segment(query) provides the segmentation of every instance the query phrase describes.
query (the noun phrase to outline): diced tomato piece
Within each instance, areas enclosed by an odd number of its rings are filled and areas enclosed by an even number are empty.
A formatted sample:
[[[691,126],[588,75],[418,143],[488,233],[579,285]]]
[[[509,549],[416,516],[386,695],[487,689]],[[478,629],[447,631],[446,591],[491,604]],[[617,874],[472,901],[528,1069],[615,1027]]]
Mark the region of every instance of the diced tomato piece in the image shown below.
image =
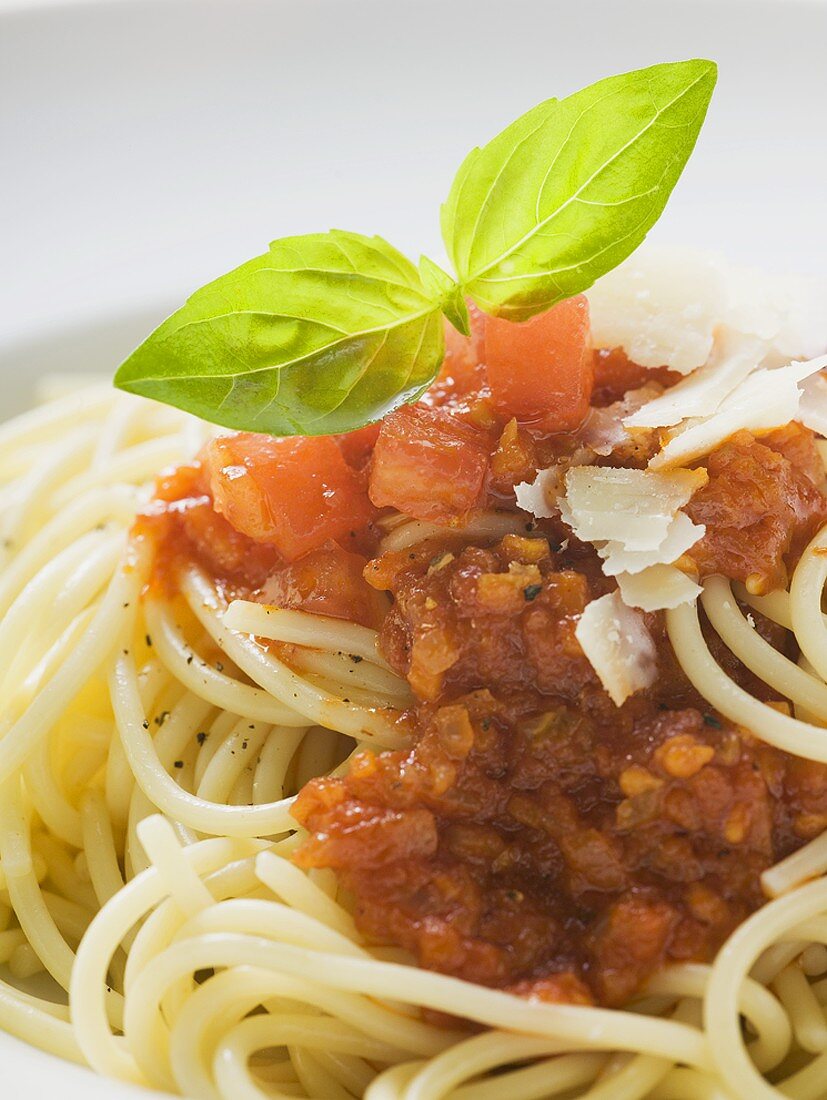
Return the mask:
[[[476,504],[482,491],[489,451],[484,435],[446,411],[418,404],[401,407],[385,419],[372,458],[369,487],[370,498],[376,506],[391,506],[408,515],[437,523],[447,523],[465,516]]]
[[[340,434],[333,437],[340,449],[348,465],[356,469],[362,469],[369,458],[378,437],[380,429],[380,423],[374,423],[344,434]]]
[[[196,462],[163,471],[156,482],[155,497],[137,519],[136,531],[151,538],[157,549],[152,578],[171,592],[177,591],[178,566],[184,561],[198,561],[223,585],[257,588],[274,569],[283,562],[275,546],[253,542],[214,510],[209,491],[209,476],[202,463]]]
[[[585,296],[581,295],[556,305],[548,311],[522,323],[515,323],[499,318],[485,317],[485,361],[494,406],[500,414],[523,421],[537,421],[545,431],[564,432],[576,429],[587,415],[593,386],[593,365],[590,345],[588,304]]]
[[[475,304],[468,302],[471,333],[467,337],[458,332],[451,323],[446,321],[444,326],[445,344],[445,355],[439,376],[440,380],[451,380],[455,392],[465,394],[480,387],[480,369],[485,328],[485,317]]]
[[[155,482],[154,500],[175,504],[178,511],[187,504],[200,499],[207,499],[209,492],[208,479],[201,463],[197,461],[189,464],[184,464],[162,470]]]
[[[256,543],[238,531],[222,516],[215,512],[208,499],[185,509],[180,516],[182,530],[193,545],[197,555],[216,577],[231,581],[243,582],[257,588],[280,562],[280,555],[273,545]]]
[[[272,573],[263,588],[262,599],[267,603],[280,608],[294,608],[356,622],[377,629],[381,626],[389,607],[389,598],[369,585],[362,575],[368,560],[364,556],[346,551],[332,541],[304,555],[292,563]]]
[[[248,432],[214,439],[206,448],[202,456],[207,471],[215,507],[235,528],[256,541],[273,545],[290,562],[330,540],[339,541],[366,526],[373,513],[361,477],[348,466],[336,441],[331,437],[276,438]]]
[[[473,423],[479,420],[479,413],[485,411],[484,406],[488,406],[488,389],[482,357],[484,334],[484,316],[473,303],[469,303],[469,315],[471,323],[471,335],[467,337],[458,332],[447,320],[444,325],[445,345],[445,356],[437,377],[422,399],[424,404],[445,408],[463,414],[463,418]],[[494,420],[489,414],[489,422]]]
[[[451,380],[457,390],[464,391],[467,387],[466,382],[472,378],[478,362],[472,339],[458,332],[450,322],[444,321],[445,354],[437,380]]]
[[[156,552],[151,581],[170,593],[178,591],[178,566],[183,562],[198,561],[222,584],[258,586],[282,560],[275,547],[252,541],[233,527],[213,509],[209,493],[208,476],[199,461],[164,471],[155,484],[155,496],[136,520],[135,532],[151,540]]]

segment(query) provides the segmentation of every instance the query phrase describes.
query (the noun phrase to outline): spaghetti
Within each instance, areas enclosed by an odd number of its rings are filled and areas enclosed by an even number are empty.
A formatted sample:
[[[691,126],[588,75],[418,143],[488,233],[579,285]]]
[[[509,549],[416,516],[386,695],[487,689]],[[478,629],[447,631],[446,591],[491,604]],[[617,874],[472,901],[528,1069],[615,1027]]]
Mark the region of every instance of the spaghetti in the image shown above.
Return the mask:
[[[339,1100],[487,1100],[505,1092],[517,1100],[561,1096],[628,1098],[821,1097],[827,1092],[827,845],[822,834],[763,872],[763,885],[773,899],[740,924],[711,963],[673,963],[649,977],[628,1008],[545,1002],[416,966],[401,946],[374,946],[354,917],[353,904],[329,869],[301,870],[293,858],[307,840],[291,812],[296,795],[316,775],[346,776],[355,753],[405,749],[411,690],[369,625],[232,597],[197,560],[180,569],[172,599],[154,585],[151,543],[128,535],[136,513],[150,504],[149,481],[164,464],[190,462],[211,431],[187,416],[95,387],[46,404],[0,429],[3,571],[0,581],[0,690],[4,704],[0,748],[0,961],[0,1026],[27,1041],[111,1076],[184,1096],[231,1100],[302,1096]],[[665,612],[669,639],[684,674],[717,713],[771,747],[807,760],[827,762],[827,636],[820,600],[827,576],[826,535],[820,530],[804,549],[786,591],[757,595],[714,575],[703,586],[704,631],[692,603]],[[525,534],[525,515],[489,510],[462,532],[465,540],[486,545]],[[427,521],[397,518],[382,536],[384,553],[413,552],[440,531]],[[710,628],[743,667],[790,702],[788,709],[750,695],[720,663]],[[797,661],[758,632],[750,608],[796,639]]]

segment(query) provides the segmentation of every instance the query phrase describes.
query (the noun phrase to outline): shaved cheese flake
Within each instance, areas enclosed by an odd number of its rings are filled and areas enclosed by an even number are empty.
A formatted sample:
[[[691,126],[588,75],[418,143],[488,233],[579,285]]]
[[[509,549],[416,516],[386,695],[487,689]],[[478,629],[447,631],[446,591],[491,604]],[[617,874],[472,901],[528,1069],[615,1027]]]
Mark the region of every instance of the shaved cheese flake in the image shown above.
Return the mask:
[[[671,427],[686,419],[713,415],[724,399],[754,370],[759,367],[767,349],[767,344],[756,337],[745,336],[726,330],[718,335],[713,353],[709,361],[660,396],[626,418],[624,424],[626,428],[645,428]]]
[[[758,338],[766,344],[764,367],[779,366],[794,357],[809,358],[827,349],[827,288],[822,281],[760,272],[731,265],[721,257],[691,249],[666,249],[649,246],[641,249],[603,278],[588,292],[592,335],[596,347],[622,347],[631,360],[645,367],[667,366],[686,375],[708,361],[718,329],[724,326],[737,333]]]
[[[665,609],[671,609],[685,603],[694,602],[702,592],[702,588],[688,576],[673,565],[663,564],[655,564],[638,573],[620,573],[617,577],[620,593],[625,604],[649,612]]]
[[[622,544],[626,549],[637,551],[657,550],[664,542],[676,513],[708,479],[705,470],[677,470],[660,473],[649,470],[579,466],[570,469],[565,476],[566,495],[559,502],[561,516],[581,541],[594,542],[614,541]]]
[[[827,378],[821,373],[817,373],[806,379],[801,386],[802,392],[799,408],[799,418],[802,423],[820,435],[827,438]]]
[[[632,694],[651,685],[656,677],[656,647],[640,612],[624,604],[619,592],[615,591],[589,603],[582,614],[575,631],[578,642],[605,689],[616,706],[620,706]]]
[[[705,533],[705,527],[694,523],[684,512],[678,512],[669,525],[666,536],[659,546],[651,550],[630,550],[622,542],[608,541],[598,548],[598,552],[603,561],[603,573],[609,576],[617,576],[622,573],[638,574],[652,567],[671,564],[689,550]]]
[[[639,250],[611,272],[599,279],[588,293],[592,338],[596,347],[622,347],[631,360],[642,366],[653,368],[665,365],[681,373],[687,374],[707,361],[712,349],[715,327],[721,320],[728,298],[725,278],[716,258],[691,250],[659,250],[650,248]]]
[[[769,367],[785,365],[793,358],[806,360],[823,353],[827,345],[827,284],[823,279],[786,275],[730,266],[728,277],[731,289],[730,297],[731,305],[726,322],[740,332],[755,334],[769,343],[770,348],[763,365]]]
[[[827,367],[827,355],[804,363],[792,362],[788,366],[771,369],[762,368],[753,372],[726,397],[712,416],[688,420],[676,430],[661,451],[652,458],[649,465],[650,470],[664,470],[696,460],[711,452],[739,430],[745,429],[759,434],[787,424],[798,418],[801,393],[800,385],[805,379]]]
[[[521,482],[515,486],[515,494],[518,507],[538,518],[550,518],[558,512],[556,501],[561,488],[560,470],[553,468],[539,471],[533,482]]]

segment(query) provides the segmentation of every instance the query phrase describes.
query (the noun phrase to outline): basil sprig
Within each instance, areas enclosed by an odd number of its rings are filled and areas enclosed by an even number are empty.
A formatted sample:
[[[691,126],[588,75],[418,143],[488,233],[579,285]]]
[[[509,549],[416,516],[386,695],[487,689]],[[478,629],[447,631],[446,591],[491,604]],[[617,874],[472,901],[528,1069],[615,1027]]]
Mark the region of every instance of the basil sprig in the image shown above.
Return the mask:
[[[694,147],[716,81],[716,66],[703,60],[660,66],[606,79],[561,101],[551,99],[539,104],[483,147],[473,150],[460,168],[442,212],[442,235],[463,289],[486,312],[520,322],[585,289],[632,253],[658,219]]]
[[[182,308],[165,321],[123,364],[114,379],[121,388],[171,404],[228,427],[285,435],[339,433],[381,417],[402,402],[415,399],[436,375],[444,353],[441,309],[414,266],[386,241],[333,230],[326,234],[293,237],[274,242],[266,253],[196,291]]]
[[[119,368],[114,383],[123,389],[170,404],[227,427],[284,435],[343,433],[379,419],[403,403],[416,400],[434,379],[444,356],[443,315],[461,332],[468,333],[467,297],[491,315],[522,321],[583,290],[629,255],[656,222],[696,142],[716,81],[716,65],[705,60],[660,65],[603,80],[563,100],[549,99],[526,113],[486,145],[471,152],[459,170],[442,211],[442,237],[457,274],[456,280],[425,256],[417,268],[386,241],[337,230],[275,241],[267,252],[194,292],[185,305],[160,325]]]

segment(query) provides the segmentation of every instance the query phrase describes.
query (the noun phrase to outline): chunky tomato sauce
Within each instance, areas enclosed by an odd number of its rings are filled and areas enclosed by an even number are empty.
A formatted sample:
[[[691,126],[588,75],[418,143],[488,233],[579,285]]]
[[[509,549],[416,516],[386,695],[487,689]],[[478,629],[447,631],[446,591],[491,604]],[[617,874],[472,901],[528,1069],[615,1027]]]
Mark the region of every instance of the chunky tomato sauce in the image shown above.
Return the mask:
[[[416,701],[408,719],[415,735],[405,751],[357,754],[347,777],[315,779],[300,793],[293,812],[309,833],[296,858],[302,866],[332,868],[353,897],[356,923],[372,942],[405,947],[425,967],[551,1001],[623,1005],[665,962],[709,959],[733,928],[761,903],[760,872],[827,827],[827,768],[765,746],[709,709],[676,665],[660,614],[646,617],[659,653],[656,685],[617,708],[601,687],[574,634],[587,602],[613,589],[592,548],[579,543],[558,520],[535,520],[515,507],[514,485],[556,462],[644,465],[658,441],[645,433],[607,459],[588,454],[580,428],[590,415],[643,384],[663,388],[675,380],[668,371],[644,371],[617,352],[590,351],[585,300],[575,300],[520,328],[475,317],[473,338],[451,337],[443,373],[422,401],[350,436],[282,441],[242,434],[211,443],[197,463],[165,475],[140,526],[157,544],[158,581],[172,586],[180,563],[197,560],[230,593],[375,626],[388,661],[410,684]],[[703,577],[718,572],[762,593],[783,584],[807,541],[827,518],[823,469],[810,432],[794,424],[758,439],[742,431],[705,460],[710,478],[686,509],[707,531],[683,564]],[[380,553],[380,539],[400,513],[436,526],[437,533],[405,549]],[[498,540],[468,539],[463,524],[482,509],[512,516],[514,532]],[[748,690],[783,709],[786,705],[710,636],[718,661]],[[789,634],[756,616],[758,630],[791,657]]]

